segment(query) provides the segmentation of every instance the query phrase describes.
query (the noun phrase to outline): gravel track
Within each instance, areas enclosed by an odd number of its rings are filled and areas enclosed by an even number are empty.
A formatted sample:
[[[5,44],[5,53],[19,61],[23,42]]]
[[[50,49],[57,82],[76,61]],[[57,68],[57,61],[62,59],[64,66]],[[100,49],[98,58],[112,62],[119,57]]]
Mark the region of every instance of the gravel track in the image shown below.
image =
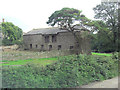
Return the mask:
[[[118,81],[118,77],[116,77],[111,79],[110,79],[99,82],[94,82],[87,85],[83,85],[83,86],[77,88],[118,88],[118,85],[120,85],[120,76]],[[120,90],[120,86],[119,89]]]

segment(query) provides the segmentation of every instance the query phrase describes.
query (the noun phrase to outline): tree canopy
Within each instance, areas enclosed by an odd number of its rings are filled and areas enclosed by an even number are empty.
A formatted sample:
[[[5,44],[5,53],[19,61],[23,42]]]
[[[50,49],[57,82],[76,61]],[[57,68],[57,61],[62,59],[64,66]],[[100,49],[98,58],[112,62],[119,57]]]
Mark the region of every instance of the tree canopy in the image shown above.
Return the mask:
[[[91,21],[86,17],[84,17],[86,16],[80,13],[83,12],[77,9],[71,8],[63,8],[60,10],[56,11],[50,16],[48,22],[47,20],[47,24],[50,24],[48,25],[54,26],[56,24],[62,29],[66,29],[70,31],[74,31],[76,29],[74,27],[78,25],[79,25],[83,26],[84,24],[84,26],[87,25],[88,21],[89,22]],[[75,24],[76,21],[80,22],[77,24]]]
[[[104,52],[108,52],[119,51],[117,50],[118,44],[119,43],[120,43],[118,39],[118,33],[120,32],[118,28],[119,27],[118,24],[119,26],[118,21],[118,3],[106,2],[102,2],[102,3],[98,5],[93,9],[95,13],[95,18],[98,19],[99,19],[99,21],[95,21],[94,25],[96,30],[99,32],[95,35],[95,38],[97,39],[93,39],[94,44],[96,43],[95,47],[93,44],[94,48],[95,50],[95,48],[98,49],[100,51]]]
[[[22,33],[23,35],[22,29],[17,26],[16,27],[13,23],[9,22],[3,22],[2,25],[2,29],[3,39],[2,43],[3,41],[3,45],[11,45],[16,43],[21,40],[22,40]]]
[[[111,32],[112,30],[113,36],[113,43],[116,43],[118,31],[118,3],[106,2],[105,2],[101,3],[101,4],[96,6],[93,10],[94,10],[96,15],[95,16],[96,19],[101,19],[104,23],[105,21],[106,26],[108,27]]]

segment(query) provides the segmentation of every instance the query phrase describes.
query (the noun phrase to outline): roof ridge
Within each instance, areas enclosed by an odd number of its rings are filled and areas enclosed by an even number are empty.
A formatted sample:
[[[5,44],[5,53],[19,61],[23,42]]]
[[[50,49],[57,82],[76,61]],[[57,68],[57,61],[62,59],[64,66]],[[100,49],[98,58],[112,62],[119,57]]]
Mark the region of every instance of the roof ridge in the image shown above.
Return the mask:
[[[37,30],[49,29],[60,29],[57,27],[50,27],[46,28],[34,28],[31,30],[26,33],[28,33],[32,31]]]
[[[47,28],[34,28],[31,30],[35,30],[46,29],[59,28],[57,27],[49,27]]]

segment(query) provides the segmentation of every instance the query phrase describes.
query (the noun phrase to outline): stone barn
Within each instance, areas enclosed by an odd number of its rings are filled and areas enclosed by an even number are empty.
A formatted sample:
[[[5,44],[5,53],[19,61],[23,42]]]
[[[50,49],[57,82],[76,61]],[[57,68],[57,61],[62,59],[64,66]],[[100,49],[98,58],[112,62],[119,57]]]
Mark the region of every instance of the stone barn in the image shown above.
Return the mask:
[[[53,27],[55,28],[48,28],[34,29],[30,31],[23,35],[23,37],[24,49],[27,50],[43,51],[59,50],[63,51],[68,50],[73,51],[75,48],[75,39],[71,32],[69,32],[69,31],[57,28]],[[82,38],[81,41],[82,53],[90,54],[91,52],[89,41],[88,39]],[[76,30],[76,33],[78,33],[81,31]],[[81,29],[83,29],[82,27]]]

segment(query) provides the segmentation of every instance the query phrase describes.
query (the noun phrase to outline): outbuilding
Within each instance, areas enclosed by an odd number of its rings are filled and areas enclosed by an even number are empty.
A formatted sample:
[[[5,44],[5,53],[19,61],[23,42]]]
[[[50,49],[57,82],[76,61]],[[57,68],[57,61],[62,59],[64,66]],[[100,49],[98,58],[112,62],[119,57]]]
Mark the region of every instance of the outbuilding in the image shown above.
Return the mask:
[[[44,51],[59,50],[65,51],[66,50],[71,50],[69,51],[76,49],[77,49],[75,45],[75,41],[76,42],[74,37],[72,33],[67,30],[64,30],[56,27],[52,28],[54,27],[50,28],[48,28],[34,29],[30,31],[23,35],[23,39],[24,47],[25,50],[31,50]],[[89,40],[85,38],[81,38],[81,43],[82,53],[86,53],[87,54],[91,53],[90,45],[90,41]],[[86,30],[81,30],[84,29],[86,28],[80,28],[82,29],[80,30],[76,30],[76,33],[78,33],[78,35],[81,35],[81,31],[85,32],[84,31]]]

